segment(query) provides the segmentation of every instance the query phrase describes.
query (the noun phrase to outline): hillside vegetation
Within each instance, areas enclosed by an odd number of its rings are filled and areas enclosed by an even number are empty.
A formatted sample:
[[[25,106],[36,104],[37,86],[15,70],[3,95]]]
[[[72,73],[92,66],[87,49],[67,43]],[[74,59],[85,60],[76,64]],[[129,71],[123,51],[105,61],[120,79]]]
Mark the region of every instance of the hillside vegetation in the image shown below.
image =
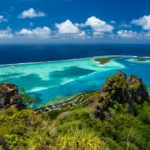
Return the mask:
[[[4,84],[1,85],[0,94],[0,150],[66,150],[150,150],[150,103],[147,90],[142,80],[137,77],[132,75],[127,77],[123,72],[118,72],[117,74],[109,78],[103,86],[100,91],[97,91],[86,93],[79,95],[70,101],[58,104],[52,110],[52,106],[48,106],[37,110],[32,110],[23,106],[24,100],[32,100],[25,93],[19,94],[15,87],[15,92],[9,91]],[[15,95],[19,96],[14,99]]]

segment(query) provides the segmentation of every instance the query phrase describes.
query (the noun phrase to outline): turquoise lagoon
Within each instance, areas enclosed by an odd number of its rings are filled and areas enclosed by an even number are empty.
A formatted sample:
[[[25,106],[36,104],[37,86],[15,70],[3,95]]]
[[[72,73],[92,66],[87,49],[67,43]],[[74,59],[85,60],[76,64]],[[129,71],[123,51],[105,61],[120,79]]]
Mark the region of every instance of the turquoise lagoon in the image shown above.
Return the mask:
[[[10,82],[14,83],[18,85],[20,89],[23,88],[32,96],[37,100],[31,107],[35,108],[65,100],[74,95],[79,93],[84,92],[100,89],[103,84],[109,76],[115,74],[118,70],[122,70],[128,74],[133,74],[137,75],[143,79],[148,87],[150,87],[150,61],[140,62],[134,61],[134,56],[121,56],[117,59],[112,59],[112,60],[102,65],[99,62],[95,61],[95,57],[91,58],[78,59],[59,61],[44,62],[36,63],[30,63],[10,65],[0,65],[0,82]],[[108,55],[104,57],[109,57]]]

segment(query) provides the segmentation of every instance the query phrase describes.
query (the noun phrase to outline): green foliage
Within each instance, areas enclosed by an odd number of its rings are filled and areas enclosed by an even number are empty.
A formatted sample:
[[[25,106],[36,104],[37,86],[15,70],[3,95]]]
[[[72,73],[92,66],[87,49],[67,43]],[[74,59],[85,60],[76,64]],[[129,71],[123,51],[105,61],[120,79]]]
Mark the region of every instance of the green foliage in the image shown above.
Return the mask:
[[[93,133],[91,132],[87,132],[87,130],[81,130],[75,129],[77,130],[70,131],[70,130],[64,135],[60,137],[59,137],[58,141],[59,140],[60,149],[63,150],[79,150],[77,149],[84,150],[108,150],[108,148],[106,144],[97,136]]]
[[[5,135],[5,139],[6,141],[9,145],[10,150],[11,149],[15,149],[13,148],[16,147],[20,141],[20,137],[19,139],[18,135],[12,134],[8,135]]]
[[[21,97],[23,102],[26,103],[31,103],[35,102],[35,99],[29,96],[23,88],[22,88],[20,92]]]
[[[13,108],[10,108],[4,111],[0,115],[0,138],[4,140],[9,146],[11,150],[19,149],[24,150],[28,149],[35,150],[68,150],[76,150],[80,149],[87,150],[101,150],[114,149],[119,150],[126,149],[141,150],[150,150],[150,141],[149,143],[150,135],[148,134],[150,131],[150,126],[145,118],[147,118],[149,113],[149,106],[146,102],[140,109],[139,114],[135,117],[129,114],[121,108],[122,112],[114,111],[112,115],[111,119],[106,119],[103,121],[94,117],[89,108],[77,108],[73,110],[63,111],[53,111],[52,113],[42,112],[36,112],[32,110],[28,109],[21,110],[19,111]],[[116,108],[120,110],[120,106],[116,103]],[[52,118],[52,115],[56,113],[55,117]]]
[[[3,148],[0,144],[0,150],[3,150]]]
[[[150,124],[150,104],[147,102],[146,102],[143,107],[144,108],[140,110],[140,112],[139,116],[140,120],[141,120],[146,124]]]
[[[113,150],[122,150],[122,148],[118,145],[116,141],[115,142],[112,138],[108,137],[104,137],[106,138],[103,138],[108,147],[112,148],[110,149]]]
[[[150,104],[148,100],[142,99],[144,96],[140,99],[136,98],[138,100],[142,101],[141,105],[137,100],[133,104],[136,114],[131,116],[128,112],[128,107],[131,107],[127,96],[124,102],[120,102],[125,95],[125,91],[129,88],[137,90],[140,85],[138,81],[131,87],[127,86],[127,81],[125,75],[121,73],[112,77],[107,81],[109,86],[104,85],[103,96],[104,97],[100,97],[100,92],[98,91],[92,92],[79,97],[79,102],[82,97],[82,102],[77,105],[72,107],[68,107],[68,103],[66,103],[66,108],[53,110],[49,111],[44,111],[44,109],[36,111],[29,109],[18,110],[14,107],[11,107],[0,112],[0,139],[9,146],[10,150],[55,150],[150,150]],[[21,96],[24,103],[32,103],[33,99],[26,94],[22,89]],[[97,109],[98,110],[97,106],[104,109],[101,109],[105,116],[103,120],[95,116],[93,112]],[[0,145],[0,150],[4,148]],[[138,79],[132,76],[131,78]],[[118,95],[122,92],[121,96]],[[129,100],[132,102],[132,99]]]

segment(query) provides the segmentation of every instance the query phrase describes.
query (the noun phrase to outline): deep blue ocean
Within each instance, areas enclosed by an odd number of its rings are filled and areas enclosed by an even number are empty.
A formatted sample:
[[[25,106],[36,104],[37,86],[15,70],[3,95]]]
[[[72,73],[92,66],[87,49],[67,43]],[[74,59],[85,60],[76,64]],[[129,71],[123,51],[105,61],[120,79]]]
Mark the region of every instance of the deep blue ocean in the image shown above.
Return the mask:
[[[57,60],[62,60],[78,58],[83,58],[96,56],[113,55],[123,55],[142,56],[150,56],[150,45],[146,44],[147,45],[131,44],[107,44],[95,45],[97,44],[89,45],[90,44],[82,45],[75,45],[71,44],[69,45],[65,44],[59,45],[60,44],[56,45],[0,45],[0,64],[13,64],[17,63],[34,62],[52,61]]]
[[[0,45],[0,82],[9,82],[14,83],[20,88],[18,89],[24,88],[27,92],[30,95],[36,99],[35,103],[30,106],[33,108],[35,108],[54,103],[66,100],[71,97],[79,93],[88,91],[99,90],[102,86],[109,76],[113,75],[119,70],[124,71],[127,75],[134,74],[142,78],[147,86],[150,94],[150,60],[145,61],[141,62],[135,60],[136,57],[150,57],[150,45],[126,45],[122,44],[116,45],[112,44],[102,45],[66,45],[61,45]],[[114,56],[119,55],[119,58],[116,59],[115,57],[110,61],[105,64],[100,64],[99,62],[95,61],[95,57],[111,57]]]

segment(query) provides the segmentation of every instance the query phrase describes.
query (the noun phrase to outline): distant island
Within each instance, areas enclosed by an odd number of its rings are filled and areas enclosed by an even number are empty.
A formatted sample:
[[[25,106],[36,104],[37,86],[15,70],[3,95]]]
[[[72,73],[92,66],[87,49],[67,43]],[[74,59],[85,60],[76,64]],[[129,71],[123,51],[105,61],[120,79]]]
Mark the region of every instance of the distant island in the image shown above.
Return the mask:
[[[134,60],[138,62],[139,61],[140,62],[149,61],[150,59],[149,57],[145,58],[147,57],[143,57],[141,58],[135,58]]]
[[[95,61],[97,61],[102,65],[107,63],[112,60],[122,58],[118,56],[119,57],[115,56],[117,57],[113,56],[115,57],[103,57],[99,58],[101,57],[95,59]]]
[[[136,76],[132,75],[127,76],[124,72],[119,71],[118,73],[108,78],[100,90],[83,93],[79,94],[67,101],[44,107],[35,110],[29,109],[26,105],[26,103],[34,103],[34,100],[23,91],[19,93],[17,86],[13,84],[1,84],[0,87],[0,149],[9,150],[19,149],[24,150],[28,149],[43,150],[53,150],[57,149],[62,150],[102,150],[115,150],[129,149],[142,150],[140,149],[149,150],[150,146],[149,140],[150,136],[148,133],[150,128],[150,101],[146,87],[142,80]]]

